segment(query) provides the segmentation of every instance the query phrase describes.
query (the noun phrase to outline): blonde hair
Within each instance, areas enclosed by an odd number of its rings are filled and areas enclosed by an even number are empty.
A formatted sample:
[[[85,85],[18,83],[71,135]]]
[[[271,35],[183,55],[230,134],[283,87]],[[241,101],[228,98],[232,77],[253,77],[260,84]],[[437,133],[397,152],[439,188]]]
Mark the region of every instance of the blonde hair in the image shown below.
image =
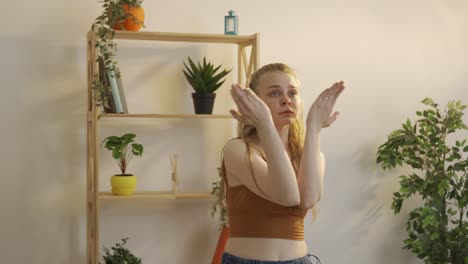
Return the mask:
[[[288,146],[291,152],[291,162],[296,174],[298,174],[300,164],[303,151],[304,141],[304,126],[302,120],[302,109],[299,110],[299,114],[295,121],[289,126],[288,141]],[[295,73],[290,67],[282,63],[274,63],[265,65],[252,74],[249,87],[253,91],[258,95],[258,85],[263,75],[267,73],[277,71],[288,74],[294,78],[299,85],[300,85]],[[250,164],[250,170],[254,181],[258,189],[263,193],[263,192],[258,185],[255,179],[251,163],[251,148],[256,146],[252,143],[258,140],[258,134],[255,127],[241,123],[239,123],[238,136],[246,143]],[[314,206],[311,212],[315,220],[317,213]],[[300,107],[302,108],[302,101],[300,101]]]

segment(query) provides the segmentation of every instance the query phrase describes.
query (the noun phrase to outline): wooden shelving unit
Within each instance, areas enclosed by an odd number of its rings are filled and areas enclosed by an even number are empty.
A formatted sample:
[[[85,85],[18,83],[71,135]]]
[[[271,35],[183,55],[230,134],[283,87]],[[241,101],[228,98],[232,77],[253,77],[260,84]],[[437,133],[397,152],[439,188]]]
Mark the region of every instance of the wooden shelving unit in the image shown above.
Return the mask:
[[[99,200],[138,200],[149,199],[153,200],[162,199],[210,199],[213,197],[210,192],[180,192],[182,193],[164,192],[149,191],[147,192],[136,192],[132,195],[128,196],[119,196],[113,195],[109,192],[99,192]]]
[[[87,36],[87,139],[87,264],[99,264],[99,207],[100,201],[107,200],[117,201],[122,200],[170,199],[208,199],[212,198],[210,191],[204,192],[180,192],[175,191],[161,192],[152,191],[146,192],[138,192],[130,196],[115,196],[108,192],[100,192],[99,187],[99,122],[104,119],[108,120],[124,118],[165,118],[196,119],[211,118],[209,119],[231,118],[231,115],[205,115],[183,114],[159,114],[155,113],[141,114],[104,114],[95,104],[92,86],[94,76],[97,71],[95,42],[97,37],[93,31],[88,31]],[[247,86],[251,75],[259,66],[259,33],[243,36],[236,36],[213,34],[204,34],[157,32],[140,32],[118,31],[113,38],[117,40],[156,41],[207,43],[220,43],[237,45],[238,49],[238,82]],[[250,55],[246,50],[250,46]]]
[[[100,119],[103,118],[167,118],[169,119],[174,118],[178,119],[183,118],[181,119],[193,118],[204,119],[202,118],[217,119],[225,119],[232,118],[232,116],[230,115],[220,115],[215,114],[211,115],[203,114],[109,114],[105,113],[107,114],[100,114],[98,118]]]

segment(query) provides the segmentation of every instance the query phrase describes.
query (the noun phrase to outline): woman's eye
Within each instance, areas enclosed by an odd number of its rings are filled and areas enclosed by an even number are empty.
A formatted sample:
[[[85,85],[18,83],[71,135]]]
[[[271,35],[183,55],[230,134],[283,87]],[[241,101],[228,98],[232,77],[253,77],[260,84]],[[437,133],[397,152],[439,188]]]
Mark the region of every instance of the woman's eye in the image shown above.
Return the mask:
[[[275,91],[274,91],[269,94],[272,96],[278,96],[279,94],[279,92]]]

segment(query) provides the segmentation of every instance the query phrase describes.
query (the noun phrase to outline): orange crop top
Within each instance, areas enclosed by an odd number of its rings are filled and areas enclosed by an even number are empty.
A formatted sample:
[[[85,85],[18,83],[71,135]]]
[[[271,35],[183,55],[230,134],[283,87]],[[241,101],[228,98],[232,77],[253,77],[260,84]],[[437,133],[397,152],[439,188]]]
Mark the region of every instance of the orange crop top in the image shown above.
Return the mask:
[[[298,206],[293,206],[289,207],[280,205],[260,197],[243,185],[237,186],[229,186],[226,175],[223,162],[222,166],[224,178],[227,186],[226,191],[226,197],[227,211],[229,220],[230,232],[230,237],[276,238],[295,240],[304,240],[304,219],[307,213],[308,209],[303,209]]]

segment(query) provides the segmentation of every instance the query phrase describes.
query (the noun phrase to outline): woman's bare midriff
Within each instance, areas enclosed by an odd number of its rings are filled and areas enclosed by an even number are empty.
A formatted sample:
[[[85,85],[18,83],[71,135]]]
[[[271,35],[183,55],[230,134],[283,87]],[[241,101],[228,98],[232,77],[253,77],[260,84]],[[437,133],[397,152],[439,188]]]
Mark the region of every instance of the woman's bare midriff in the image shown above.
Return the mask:
[[[229,254],[243,258],[266,261],[285,261],[300,258],[307,254],[307,246],[305,241],[283,239],[261,238],[230,237],[227,242],[225,250]]]

